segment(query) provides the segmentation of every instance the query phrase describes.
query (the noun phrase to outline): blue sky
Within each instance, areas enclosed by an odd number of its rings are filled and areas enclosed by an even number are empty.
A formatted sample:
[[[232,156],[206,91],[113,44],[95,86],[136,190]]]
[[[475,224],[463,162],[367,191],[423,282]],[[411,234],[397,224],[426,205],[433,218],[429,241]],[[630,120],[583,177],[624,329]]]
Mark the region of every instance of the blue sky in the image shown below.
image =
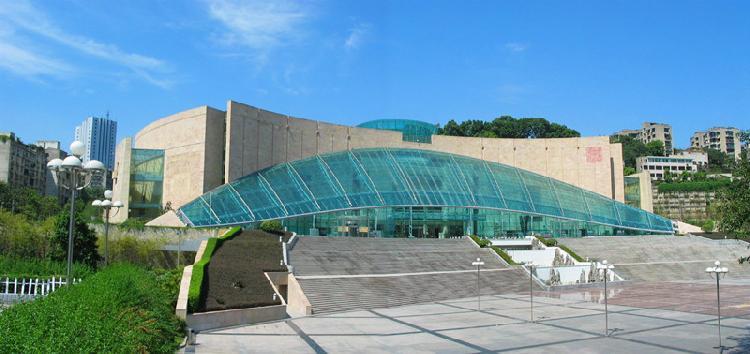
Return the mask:
[[[287,2],[219,0],[177,1],[142,0],[138,1],[50,1],[0,0],[0,131],[15,131],[23,140],[56,139],[67,145],[72,139],[74,126],[87,116],[109,114],[119,122],[119,137],[130,136],[154,119],[204,104],[224,110],[228,98],[285,114],[351,125],[378,118],[408,118],[443,124],[450,119],[489,119],[502,115],[548,118],[590,135],[606,135],[623,128],[636,128],[645,120],[673,123],[677,147],[687,146],[691,132],[717,125],[750,128],[750,2],[739,1],[326,1]]]

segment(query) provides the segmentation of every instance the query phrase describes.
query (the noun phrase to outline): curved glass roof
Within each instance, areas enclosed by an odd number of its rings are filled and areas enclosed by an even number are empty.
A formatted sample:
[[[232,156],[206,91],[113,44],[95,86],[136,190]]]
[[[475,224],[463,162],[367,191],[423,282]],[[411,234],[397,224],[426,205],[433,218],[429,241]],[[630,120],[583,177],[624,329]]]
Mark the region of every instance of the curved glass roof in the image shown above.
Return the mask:
[[[437,125],[431,124],[426,122],[404,119],[381,119],[365,122],[356,126],[358,127],[382,130],[398,131],[402,133],[402,140],[406,141],[422,143],[431,143],[431,136],[436,133],[438,129]]]
[[[392,206],[438,206],[471,207],[514,211],[625,228],[664,233],[673,231],[670,220],[557,180],[507,165],[451,154],[416,149],[374,148],[337,152],[280,164],[261,170],[219,187],[182,206],[179,213],[186,223],[195,226],[210,226],[239,224],[340,210]]]

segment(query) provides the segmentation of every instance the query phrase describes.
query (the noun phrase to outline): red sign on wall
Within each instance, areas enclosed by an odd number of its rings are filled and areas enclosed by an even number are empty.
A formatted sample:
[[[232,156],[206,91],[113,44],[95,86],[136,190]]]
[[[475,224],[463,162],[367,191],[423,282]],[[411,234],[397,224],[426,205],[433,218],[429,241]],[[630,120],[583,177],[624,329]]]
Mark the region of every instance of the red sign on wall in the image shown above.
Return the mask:
[[[587,147],[586,150],[586,161],[589,163],[597,163],[602,161],[602,148],[600,147]]]

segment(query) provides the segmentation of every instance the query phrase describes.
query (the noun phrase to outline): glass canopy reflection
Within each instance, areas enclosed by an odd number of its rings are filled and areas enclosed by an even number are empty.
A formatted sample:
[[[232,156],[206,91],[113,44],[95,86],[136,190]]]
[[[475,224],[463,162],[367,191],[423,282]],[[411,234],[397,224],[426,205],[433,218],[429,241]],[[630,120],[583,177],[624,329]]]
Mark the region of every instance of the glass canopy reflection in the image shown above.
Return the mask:
[[[349,227],[344,233],[343,226],[352,224],[353,215],[360,215],[356,233],[376,234],[380,231],[396,230],[391,224],[408,221],[396,234],[414,236],[414,229],[437,224],[453,225],[452,221],[462,220],[463,224],[454,231],[458,235],[470,232],[489,237],[509,234],[492,220],[509,220],[506,225],[529,224],[535,221],[540,225],[538,229],[520,228],[518,233],[538,232],[559,236],[575,235],[673,233],[672,224],[669,220],[557,180],[507,165],[451,154],[414,149],[376,148],[337,152],[276,165],[253,173],[209,192],[183,206],[178,213],[187,224],[194,226],[212,226],[246,224],[280,218],[287,226],[297,225],[297,232],[305,233],[316,227],[316,218],[328,220],[331,234],[351,234]],[[414,209],[419,211],[429,208],[428,218],[422,224],[414,225]],[[486,226],[477,225],[477,219],[490,220]],[[365,214],[368,221],[363,225],[360,216]],[[456,236],[443,231],[440,236]],[[330,222],[333,215],[341,216]],[[435,236],[433,232],[423,236]],[[373,215],[376,222],[369,221]]]

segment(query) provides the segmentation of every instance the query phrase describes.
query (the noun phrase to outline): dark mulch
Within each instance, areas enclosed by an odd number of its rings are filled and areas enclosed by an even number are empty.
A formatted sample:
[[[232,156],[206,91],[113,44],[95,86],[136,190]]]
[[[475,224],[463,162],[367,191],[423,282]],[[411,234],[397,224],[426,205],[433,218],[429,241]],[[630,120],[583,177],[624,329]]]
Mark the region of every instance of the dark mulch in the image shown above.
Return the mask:
[[[279,235],[272,234],[257,230],[244,231],[230,239],[225,241],[216,249],[206,270],[207,293],[205,307],[205,311],[210,311],[239,308],[247,308],[282,304],[280,300],[273,300],[274,291],[264,273],[268,271],[287,271],[286,267],[279,264],[283,257],[282,245],[279,241]],[[288,239],[290,235],[283,235],[284,241]]]
[[[714,233],[692,233],[693,235],[700,236],[715,240],[724,239],[735,239],[746,242],[750,243],[750,238],[732,234]]]

